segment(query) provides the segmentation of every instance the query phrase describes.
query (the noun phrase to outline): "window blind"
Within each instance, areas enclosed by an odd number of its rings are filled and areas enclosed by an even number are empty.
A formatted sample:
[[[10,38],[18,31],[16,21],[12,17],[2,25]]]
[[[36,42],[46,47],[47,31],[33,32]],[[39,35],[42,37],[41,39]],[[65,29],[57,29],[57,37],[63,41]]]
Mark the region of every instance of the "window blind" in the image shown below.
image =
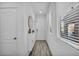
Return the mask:
[[[73,9],[66,14],[67,15],[63,17],[64,26],[63,29],[65,31],[62,32],[61,30],[61,37],[62,37],[74,42],[79,43],[79,6],[77,6],[77,7]],[[61,25],[62,27],[62,24]]]

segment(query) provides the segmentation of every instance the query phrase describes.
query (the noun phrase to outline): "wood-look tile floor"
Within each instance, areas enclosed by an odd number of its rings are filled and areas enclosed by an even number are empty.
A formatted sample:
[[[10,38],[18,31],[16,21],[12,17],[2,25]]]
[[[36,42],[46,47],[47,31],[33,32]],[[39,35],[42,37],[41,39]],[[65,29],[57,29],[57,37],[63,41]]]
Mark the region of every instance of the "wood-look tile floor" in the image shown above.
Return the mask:
[[[47,43],[46,40],[36,40],[35,44],[30,55],[31,56],[52,56],[52,55],[49,48]]]

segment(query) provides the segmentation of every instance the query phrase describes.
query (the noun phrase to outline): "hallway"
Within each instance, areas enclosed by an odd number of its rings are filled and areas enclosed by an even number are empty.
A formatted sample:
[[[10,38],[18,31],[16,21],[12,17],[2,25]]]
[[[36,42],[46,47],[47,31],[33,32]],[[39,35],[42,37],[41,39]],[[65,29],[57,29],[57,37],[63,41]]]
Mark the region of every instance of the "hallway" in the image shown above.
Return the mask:
[[[48,2],[0,2],[0,56],[79,56],[79,2]]]
[[[35,44],[31,53],[30,52],[30,56],[52,56],[51,52],[50,51],[49,47],[46,41],[47,40],[36,40]]]

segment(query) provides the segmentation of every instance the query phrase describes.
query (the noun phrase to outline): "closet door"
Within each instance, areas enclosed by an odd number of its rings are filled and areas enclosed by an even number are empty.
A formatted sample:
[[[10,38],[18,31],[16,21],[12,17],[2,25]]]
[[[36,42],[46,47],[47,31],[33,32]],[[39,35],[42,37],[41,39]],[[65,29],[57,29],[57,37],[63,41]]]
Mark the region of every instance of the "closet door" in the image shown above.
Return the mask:
[[[17,37],[16,33],[17,35],[17,27],[15,26],[17,26],[16,22],[17,18],[16,20],[17,14],[16,13],[17,9],[12,7],[0,7],[0,55],[5,56],[3,55],[8,56],[6,55],[11,56],[9,55],[13,56],[18,54],[16,54],[17,52],[17,40],[16,35]]]

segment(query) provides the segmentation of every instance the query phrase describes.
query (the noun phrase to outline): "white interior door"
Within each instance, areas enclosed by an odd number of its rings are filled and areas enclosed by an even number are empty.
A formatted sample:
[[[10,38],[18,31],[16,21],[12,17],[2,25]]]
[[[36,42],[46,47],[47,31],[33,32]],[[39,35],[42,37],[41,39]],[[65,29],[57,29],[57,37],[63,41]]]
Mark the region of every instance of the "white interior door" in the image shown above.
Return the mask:
[[[40,40],[45,40],[45,18],[42,16],[38,16],[37,21],[37,26],[36,30],[37,32],[37,36],[36,34],[37,38],[35,39]]]
[[[13,55],[11,56],[16,55],[17,51],[16,49],[17,49],[16,43],[17,45],[16,38],[16,29],[17,31],[16,26],[16,19],[17,21],[16,17],[17,13],[16,15],[16,8],[12,8],[5,7],[1,8],[0,9],[0,55],[9,55],[7,56]]]

